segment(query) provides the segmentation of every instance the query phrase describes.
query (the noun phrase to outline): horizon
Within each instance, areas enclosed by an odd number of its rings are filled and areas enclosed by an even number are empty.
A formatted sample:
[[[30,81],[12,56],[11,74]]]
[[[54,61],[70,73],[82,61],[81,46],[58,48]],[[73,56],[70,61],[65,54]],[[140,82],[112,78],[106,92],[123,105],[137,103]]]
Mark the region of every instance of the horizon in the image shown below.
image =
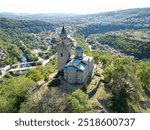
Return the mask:
[[[65,13],[60,12],[59,14],[59,12],[55,13],[23,13],[9,12],[0,12],[0,14],[7,14],[20,15],[57,15],[61,14],[66,15],[82,15],[95,14],[104,13],[115,12],[128,10],[141,9],[150,8],[150,7],[140,7],[142,8],[138,7],[140,8],[133,8],[121,9],[108,11],[95,13],[87,13],[83,14],[75,13],[67,13],[63,12]]]
[[[57,0],[43,0],[45,1],[40,0],[36,1],[37,0],[12,0],[14,1],[6,0],[0,0],[0,13],[4,13],[23,14],[82,14],[91,14],[102,13],[106,12],[124,10],[128,9],[143,8],[149,8],[150,6],[150,1],[148,0],[124,0],[120,1],[116,0],[111,1],[109,0],[87,0],[89,1],[81,0]]]

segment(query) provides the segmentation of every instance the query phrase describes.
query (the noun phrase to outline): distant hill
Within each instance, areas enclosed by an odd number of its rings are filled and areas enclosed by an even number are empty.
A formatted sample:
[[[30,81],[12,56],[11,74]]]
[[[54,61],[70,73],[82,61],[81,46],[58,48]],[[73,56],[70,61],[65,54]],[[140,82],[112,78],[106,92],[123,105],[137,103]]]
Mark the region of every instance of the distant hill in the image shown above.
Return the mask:
[[[68,19],[68,17],[70,18],[76,16],[78,14],[70,14],[60,13],[44,14],[32,14],[22,13],[18,14],[14,13],[4,12],[2,13],[0,13],[0,18],[8,18],[20,20],[34,20],[47,21],[53,23],[63,23],[63,22],[67,23]],[[68,20],[70,21],[72,19]]]
[[[128,29],[150,29],[150,8],[139,8],[137,9],[131,9],[125,10],[115,11],[104,13],[89,15],[84,16],[80,17],[79,17],[82,24],[82,26],[78,28],[78,33],[83,34],[86,36],[91,35],[89,34],[103,33],[111,31],[123,30]],[[83,24],[84,23],[86,24]]]
[[[20,33],[24,32],[31,33],[38,33],[44,31],[53,30],[55,26],[56,25],[47,22],[36,20],[28,21],[30,20],[26,21],[28,20],[19,20],[7,18],[0,18],[0,29],[8,30],[16,33]]]
[[[135,8],[137,9],[132,9],[122,10],[107,12],[103,13],[95,14],[86,15],[82,17],[84,19],[85,18],[91,22],[92,23],[99,23],[103,22],[101,23],[117,22],[123,22],[126,18],[126,21],[124,21],[125,22],[127,22],[127,21],[132,19],[130,18],[139,18],[139,17],[143,18],[150,17],[150,8]]]
[[[130,9],[114,11],[102,13],[92,14],[83,15],[75,14],[56,13],[48,14],[32,14],[22,13],[18,14],[6,12],[0,13],[0,17],[11,18],[15,19],[30,20],[50,20],[59,22],[58,20],[69,23],[84,24],[93,24],[104,23],[106,24],[114,22],[124,22],[133,21],[132,17],[133,18],[136,18],[136,22],[137,20],[137,18],[146,18],[148,19],[145,21],[149,20],[150,14],[150,8],[137,8],[135,9]],[[144,22],[144,19],[143,20]]]
[[[23,20],[37,20],[49,22],[55,24],[59,24],[59,25],[63,23],[68,24],[75,26],[76,26],[77,30],[77,33],[79,33],[85,36],[86,37],[91,34],[101,33],[105,33],[105,32],[122,30],[129,29],[150,29],[150,8],[137,8],[135,9],[131,9],[114,11],[102,13],[92,14],[85,15],[71,14],[65,14],[61,13],[45,14],[24,14],[4,13],[0,13],[0,17]]]

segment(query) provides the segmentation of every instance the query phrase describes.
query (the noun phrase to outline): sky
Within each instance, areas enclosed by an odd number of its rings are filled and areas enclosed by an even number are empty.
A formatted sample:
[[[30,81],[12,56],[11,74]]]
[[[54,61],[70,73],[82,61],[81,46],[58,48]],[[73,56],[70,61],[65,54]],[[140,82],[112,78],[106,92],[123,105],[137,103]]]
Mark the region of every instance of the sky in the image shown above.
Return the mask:
[[[84,14],[88,14],[111,11],[123,9],[136,8],[150,7],[150,0],[0,0],[0,12],[4,12],[23,13],[30,13],[34,14],[39,13],[69,13]]]

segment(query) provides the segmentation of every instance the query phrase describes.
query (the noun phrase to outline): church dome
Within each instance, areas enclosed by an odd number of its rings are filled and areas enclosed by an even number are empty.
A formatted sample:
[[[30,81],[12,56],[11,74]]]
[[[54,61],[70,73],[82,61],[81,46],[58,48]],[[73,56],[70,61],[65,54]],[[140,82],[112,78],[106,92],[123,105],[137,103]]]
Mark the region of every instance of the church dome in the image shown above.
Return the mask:
[[[75,50],[79,51],[83,50],[83,47],[81,46],[77,46]]]
[[[83,56],[83,47],[81,46],[77,46],[75,50],[75,54],[77,58],[82,58]]]

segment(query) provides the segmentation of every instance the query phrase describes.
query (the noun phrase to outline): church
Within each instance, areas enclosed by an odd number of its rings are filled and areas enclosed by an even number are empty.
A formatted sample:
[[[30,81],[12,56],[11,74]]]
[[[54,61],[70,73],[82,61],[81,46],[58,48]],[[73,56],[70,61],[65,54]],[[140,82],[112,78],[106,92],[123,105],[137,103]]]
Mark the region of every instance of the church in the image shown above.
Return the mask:
[[[87,56],[82,52],[84,52],[83,47],[78,45],[76,46],[74,52],[75,50],[75,55],[71,55],[71,45],[66,41],[68,40],[67,33],[63,25],[60,35],[61,40],[61,44],[59,44],[57,49],[58,65],[59,72],[62,72],[64,74],[64,78],[68,83],[75,84],[81,84],[88,80],[90,77],[91,79],[93,69],[94,67],[93,61],[93,57]]]

